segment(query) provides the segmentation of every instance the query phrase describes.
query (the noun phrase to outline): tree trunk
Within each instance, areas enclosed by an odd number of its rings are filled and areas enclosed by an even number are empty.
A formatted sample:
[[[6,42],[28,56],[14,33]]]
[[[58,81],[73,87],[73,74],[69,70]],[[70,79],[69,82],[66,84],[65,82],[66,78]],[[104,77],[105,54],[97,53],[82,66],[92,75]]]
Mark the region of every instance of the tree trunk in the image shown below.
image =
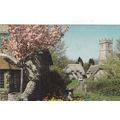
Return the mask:
[[[21,96],[21,100],[23,100],[27,101],[29,97],[34,91],[36,86],[36,82],[34,81],[29,81],[27,84],[27,85],[24,91]]]

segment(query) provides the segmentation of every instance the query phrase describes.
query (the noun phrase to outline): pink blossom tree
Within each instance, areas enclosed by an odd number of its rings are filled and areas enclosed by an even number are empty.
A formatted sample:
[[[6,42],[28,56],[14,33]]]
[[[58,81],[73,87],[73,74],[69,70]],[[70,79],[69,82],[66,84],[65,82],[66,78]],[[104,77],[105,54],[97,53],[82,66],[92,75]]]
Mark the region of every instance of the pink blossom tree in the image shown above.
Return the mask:
[[[63,37],[65,33],[68,29],[68,25],[9,25],[8,30],[10,34],[10,38],[9,43],[7,39],[8,38],[3,37],[2,45],[2,49],[8,50],[7,51],[12,53],[12,55],[16,57],[16,58],[20,60],[20,59],[25,57],[36,50],[41,49],[48,49],[52,47]]]

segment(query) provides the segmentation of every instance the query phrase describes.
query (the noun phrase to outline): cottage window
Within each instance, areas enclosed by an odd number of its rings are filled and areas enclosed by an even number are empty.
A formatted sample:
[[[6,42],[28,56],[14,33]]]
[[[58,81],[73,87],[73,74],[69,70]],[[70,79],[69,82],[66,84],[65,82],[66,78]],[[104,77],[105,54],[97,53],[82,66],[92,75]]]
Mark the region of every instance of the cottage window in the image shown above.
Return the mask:
[[[0,88],[4,88],[4,72],[0,71]]]
[[[17,78],[16,74],[13,74],[13,79],[12,77],[14,88],[15,89],[17,89]]]
[[[11,77],[10,88],[10,92],[19,92],[20,90],[20,72],[18,71],[12,71],[11,73]]]

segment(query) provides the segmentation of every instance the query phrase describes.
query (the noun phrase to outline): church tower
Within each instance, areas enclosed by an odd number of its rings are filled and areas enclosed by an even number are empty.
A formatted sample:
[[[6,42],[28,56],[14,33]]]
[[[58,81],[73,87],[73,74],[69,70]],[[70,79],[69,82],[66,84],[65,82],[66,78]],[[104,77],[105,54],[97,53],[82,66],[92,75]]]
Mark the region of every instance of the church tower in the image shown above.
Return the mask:
[[[113,41],[108,39],[103,39],[99,41],[100,48],[99,55],[99,64],[100,64],[107,59],[107,58],[111,56],[113,52]]]

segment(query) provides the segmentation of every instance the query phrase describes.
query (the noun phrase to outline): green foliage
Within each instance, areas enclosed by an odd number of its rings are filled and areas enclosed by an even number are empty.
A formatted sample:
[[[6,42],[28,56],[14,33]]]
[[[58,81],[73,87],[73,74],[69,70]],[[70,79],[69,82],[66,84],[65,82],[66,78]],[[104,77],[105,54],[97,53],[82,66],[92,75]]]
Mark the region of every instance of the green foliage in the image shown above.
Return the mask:
[[[111,56],[104,64],[103,67],[106,71],[108,75],[109,78],[114,79],[119,79],[120,77],[120,59],[115,55]]]
[[[66,86],[69,84],[70,84],[71,80],[68,77],[63,71],[63,70],[68,64],[73,63],[73,61],[68,59],[65,54],[66,49],[65,46],[64,42],[62,42],[60,41],[52,50],[51,48],[51,52],[50,50],[52,56],[53,64],[50,68],[52,74],[51,87],[52,85],[50,92],[51,90],[51,96],[55,96],[56,99],[56,95],[58,100],[61,95],[62,97],[65,95]],[[53,100],[50,96],[49,98],[51,98]],[[62,92],[62,95],[61,94]]]
[[[78,87],[79,83],[79,81],[75,79],[71,80],[69,84],[67,86],[68,89],[76,89]]]
[[[102,95],[111,96],[109,95],[118,96],[120,95],[120,79],[113,79],[103,78],[99,78],[99,80],[95,81],[90,80],[90,81],[87,82],[87,91],[94,92],[92,93],[97,93]]]
[[[57,72],[61,72],[68,64],[73,63],[75,62],[67,58],[65,52],[66,52],[66,48],[64,43],[65,42],[61,41],[59,42],[58,43],[55,47],[50,50],[52,57],[53,62],[53,66],[51,67],[52,71],[53,69],[59,71]]]
[[[115,55],[112,56],[104,62],[103,67],[102,65],[103,69],[107,72],[106,73],[105,75],[100,77],[101,78],[97,78],[97,80],[88,80],[87,83],[87,91],[103,95],[108,96],[119,96],[120,94],[120,62],[119,58]]]
[[[73,100],[76,101],[120,101],[120,96],[107,96],[94,93],[89,92],[85,94],[81,94],[81,93],[75,96],[74,96]]]
[[[65,45],[63,41],[61,41],[59,42],[58,43],[53,49],[51,49],[50,53],[51,51],[52,61],[53,59],[53,64],[50,69],[52,70],[50,71],[55,71],[59,73],[62,78],[64,79],[66,84],[67,84],[71,81],[69,79],[63,71],[63,70],[68,64],[73,63],[75,62],[67,58],[65,54],[66,50],[66,49]]]
[[[81,88],[80,81],[76,79],[72,80],[71,81],[67,86],[67,89],[72,90],[73,90],[73,97],[79,96],[79,95],[84,93],[84,91],[81,92]]]
[[[84,69],[86,73],[89,68],[90,67],[88,63],[84,63]]]

